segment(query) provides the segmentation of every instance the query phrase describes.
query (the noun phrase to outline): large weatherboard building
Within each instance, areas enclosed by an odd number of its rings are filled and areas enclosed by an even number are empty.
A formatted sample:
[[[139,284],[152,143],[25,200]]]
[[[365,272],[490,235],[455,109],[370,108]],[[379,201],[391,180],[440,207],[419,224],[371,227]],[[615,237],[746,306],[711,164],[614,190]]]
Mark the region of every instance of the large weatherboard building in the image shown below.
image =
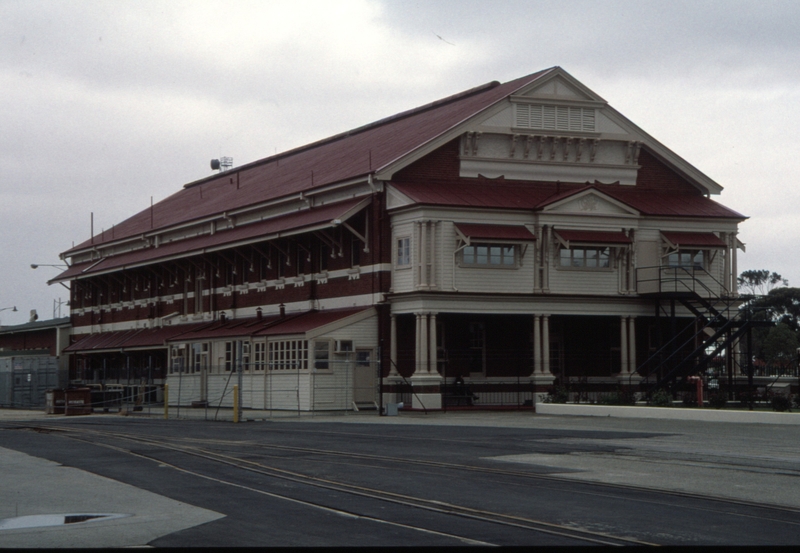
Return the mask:
[[[170,383],[170,401],[229,403],[231,376],[242,366],[244,405],[251,408],[317,410],[402,400],[417,408],[442,408],[463,380],[475,405],[522,405],[535,403],[555,381],[603,389],[692,372],[709,349],[708,338],[728,340],[714,353],[734,351],[740,334],[736,324],[717,334],[707,320],[736,301],[738,225],[745,217],[709,199],[723,188],[653,138],[558,66],[509,82],[487,84],[309,145],[228,170],[188,184],[173,195],[61,254],[71,267],[53,281],[71,282],[72,381],[92,382],[129,380]],[[666,350],[684,352],[680,360]]]

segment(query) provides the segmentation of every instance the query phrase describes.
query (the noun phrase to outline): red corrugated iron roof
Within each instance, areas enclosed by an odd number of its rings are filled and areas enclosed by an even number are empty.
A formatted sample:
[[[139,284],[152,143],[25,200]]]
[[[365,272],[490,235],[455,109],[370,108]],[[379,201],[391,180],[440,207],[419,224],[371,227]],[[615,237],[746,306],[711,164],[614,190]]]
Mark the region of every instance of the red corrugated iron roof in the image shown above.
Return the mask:
[[[556,184],[536,183],[518,183],[484,182],[466,183],[458,181],[456,182],[403,183],[393,183],[392,186],[415,203],[426,205],[438,205],[458,207],[499,208],[529,210],[534,209],[551,196],[555,194],[557,189]]]
[[[209,323],[195,323],[182,325],[167,326],[151,329],[136,329],[92,334],[84,337],[67,347],[64,351],[71,352],[95,352],[108,350],[149,349],[160,347],[166,347],[166,341],[175,336],[189,331],[200,326],[205,326]]]
[[[264,336],[298,334],[302,334],[353,315],[372,308],[370,307],[361,307],[359,308],[353,308],[332,310],[314,311],[306,312],[296,317],[288,317],[283,321],[254,333],[255,336]]]
[[[188,185],[183,189],[115,226],[111,229],[66,251],[64,255],[101,243],[133,236],[231,210],[290,195],[376,172],[414,151],[547,73],[549,69],[502,84],[491,83],[300,148],[245,165]]]
[[[707,218],[726,218],[743,220],[747,217],[704,196],[692,194],[673,192],[655,193],[651,190],[639,190],[622,186],[609,186],[599,189],[604,193],[632,207],[645,215],[654,216],[694,217]]]
[[[576,230],[556,229],[555,232],[562,240],[568,244],[573,243],[600,244],[628,244],[632,243],[631,239],[622,232],[616,231],[598,231]]]
[[[523,226],[483,224],[476,224],[456,223],[455,226],[462,235],[472,240],[501,240],[524,241],[531,241],[536,240],[536,236]]]
[[[393,183],[393,187],[417,204],[439,206],[539,210],[554,203],[588,190],[594,190],[627,205],[645,215],[660,216],[747,219],[746,217],[702,195],[676,192],[659,192],[652,190],[637,190],[632,187],[616,185],[571,185],[551,183],[505,183],[484,181],[466,184],[461,182],[425,183]]]
[[[669,242],[671,246],[679,248],[688,247],[699,247],[722,248],[726,247],[725,242],[713,233],[693,232],[665,232],[661,231],[662,236]]]
[[[225,246],[254,239],[266,239],[299,232],[320,225],[332,226],[335,220],[345,220],[347,215],[354,215],[361,205],[366,206],[372,199],[355,198],[349,200],[312,208],[260,222],[218,231],[212,235],[205,235],[169,243],[162,244],[158,247],[150,247],[78,265],[74,265],[49,282],[53,283],[91,274],[95,274],[109,270],[134,266],[147,262],[179,255],[185,257],[208,251],[213,251],[221,246]]]
[[[112,350],[140,349],[166,347],[167,342],[190,342],[225,338],[298,334],[302,334],[364,311],[372,307],[360,307],[334,310],[314,311],[291,314],[281,317],[277,315],[260,318],[254,317],[223,321],[166,326],[154,329],[137,329],[91,334],[80,339],[75,343],[67,347],[64,351],[76,353],[81,352],[87,353]]]

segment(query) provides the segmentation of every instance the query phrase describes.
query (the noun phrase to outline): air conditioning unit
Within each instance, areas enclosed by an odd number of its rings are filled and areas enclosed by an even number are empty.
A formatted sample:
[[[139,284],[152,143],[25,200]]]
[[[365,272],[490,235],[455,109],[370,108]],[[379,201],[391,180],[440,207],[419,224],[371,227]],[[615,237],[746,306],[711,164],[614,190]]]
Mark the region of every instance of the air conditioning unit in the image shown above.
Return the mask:
[[[353,340],[335,340],[335,352],[339,353],[350,352],[354,351],[353,346]]]

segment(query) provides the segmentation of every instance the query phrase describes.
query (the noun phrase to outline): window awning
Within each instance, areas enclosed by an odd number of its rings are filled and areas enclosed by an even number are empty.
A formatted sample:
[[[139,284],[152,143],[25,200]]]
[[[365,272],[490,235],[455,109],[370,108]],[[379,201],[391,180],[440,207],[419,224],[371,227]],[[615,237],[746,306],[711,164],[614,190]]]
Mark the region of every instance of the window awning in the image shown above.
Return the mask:
[[[678,249],[727,248],[726,243],[716,235],[710,232],[705,233],[701,232],[692,233],[678,232],[663,232],[662,230],[661,234],[668,246],[672,248]]]
[[[251,224],[242,225],[231,229],[220,230],[215,233],[178,241],[163,243],[157,247],[148,247],[129,252],[111,256],[73,266],[49,282],[53,283],[152,264],[157,261],[183,258],[224,249],[337,226],[359,212],[371,202],[371,198],[355,198],[350,200],[308,209]]]
[[[632,244],[632,240],[622,232],[616,231],[570,230],[556,229],[554,231],[557,239],[561,242],[563,246],[569,249],[571,245],[591,245],[620,246]]]
[[[468,245],[475,241],[483,241],[488,240],[511,243],[518,242],[530,242],[536,240],[536,236],[524,226],[520,225],[504,225],[476,224],[456,223],[455,226],[457,233]]]

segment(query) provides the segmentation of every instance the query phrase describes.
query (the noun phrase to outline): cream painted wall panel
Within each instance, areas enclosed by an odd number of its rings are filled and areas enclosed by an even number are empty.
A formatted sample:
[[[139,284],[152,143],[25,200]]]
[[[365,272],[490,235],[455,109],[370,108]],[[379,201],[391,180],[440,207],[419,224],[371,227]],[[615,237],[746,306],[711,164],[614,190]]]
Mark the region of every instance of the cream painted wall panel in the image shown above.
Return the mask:
[[[527,258],[522,267],[518,269],[465,268],[457,266],[455,272],[455,287],[462,292],[495,293],[516,293],[527,294],[533,291],[533,262]],[[530,247],[528,254],[532,254]]]
[[[553,267],[550,271],[550,293],[558,294],[619,295],[619,278],[617,269],[607,271],[577,270],[561,269]]]

